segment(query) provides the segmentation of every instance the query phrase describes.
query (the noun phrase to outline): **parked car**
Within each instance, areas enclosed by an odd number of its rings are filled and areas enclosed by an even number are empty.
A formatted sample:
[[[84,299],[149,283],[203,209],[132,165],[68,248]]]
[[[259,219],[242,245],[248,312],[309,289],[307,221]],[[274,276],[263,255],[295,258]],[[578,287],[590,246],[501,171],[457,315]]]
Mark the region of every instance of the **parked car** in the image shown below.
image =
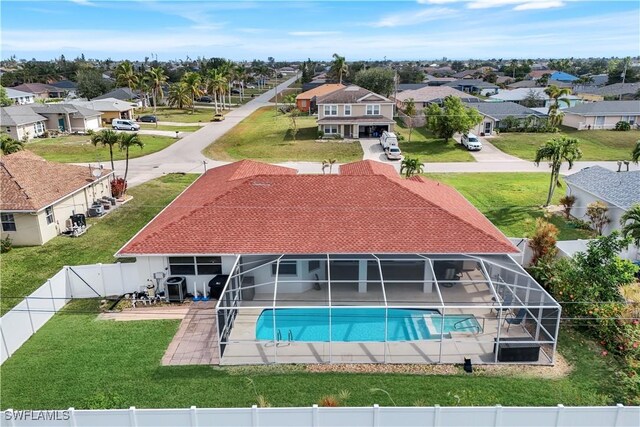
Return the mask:
[[[238,89],[231,89],[231,94],[233,94],[240,95],[241,93],[242,92]]]
[[[475,134],[470,133],[468,134],[463,134],[461,138],[461,144],[471,151],[478,151],[482,149],[482,144],[479,139]]]
[[[113,129],[120,130],[125,130],[138,131],[140,128],[140,126],[132,120],[124,119],[115,119],[112,121],[112,125]]]
[[[157,121],[157,117],[154,115],[143,115],[145,116],[140,116],[138,119],[138,121],[142,122],[151,123],[156,123]]]
[[[213,101],[212,97],[208,96],[203,96],[196,99],[197,102],[209,103],[213,102]]]
[[[226,118],[225,117],[223,114],[219,113],[217,114],[215,114],[212,120],[213,121],[217,122],[222,121]]]
[[[385,151],[386,156],[388,160],[401,160],[402,156],[402,155],[401,151],[397,145],[392,145],[394,146],[389,146]]]
[[[250,89],[255,89],[256,87],[255,85],[251,84],[245,86],[247,87],[245,88]]]
[[[392,132],[384,131],[381,136],[380,139],[380,143],[383,149],[384,150],[390,147],[391,146],[397,146],[398,144],[397,136]]]

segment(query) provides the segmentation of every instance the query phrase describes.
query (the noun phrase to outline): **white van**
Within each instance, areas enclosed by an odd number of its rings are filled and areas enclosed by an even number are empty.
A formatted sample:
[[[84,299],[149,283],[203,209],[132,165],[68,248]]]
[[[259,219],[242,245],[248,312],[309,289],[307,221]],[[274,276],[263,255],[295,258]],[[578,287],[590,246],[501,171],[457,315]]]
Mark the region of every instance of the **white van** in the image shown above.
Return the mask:
[[[468,150],[473,151],[478,151],[482,149],[482,144],[479,139],[475,134],[471,133],[467,134],[463,134],[461,138],[461,142],[463,146],[465,146]]]
[[[383,149],[384,150],[385,150],[391,146],[397,146],[398,144],[398,140],[396,135],[392,132],[384,131],[381,136],[380,139],[380,143]]]
[[[140,126],[132,120],[124,119],[115,119],[112,121],[112,125],[113,129],[120,130],[125,130],[138,131],[140,128]]]

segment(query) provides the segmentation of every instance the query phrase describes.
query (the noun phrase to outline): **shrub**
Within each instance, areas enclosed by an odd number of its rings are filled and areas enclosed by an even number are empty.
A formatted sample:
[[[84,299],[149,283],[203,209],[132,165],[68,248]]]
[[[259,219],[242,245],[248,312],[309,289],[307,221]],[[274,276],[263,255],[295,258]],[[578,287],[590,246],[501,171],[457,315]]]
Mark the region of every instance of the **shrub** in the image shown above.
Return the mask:
[[[576,200],[575,196],[569,195],[568,195],[559,199],[560,204],[564,207],[564,214],[566,219],[570,219],[570,212]]]
[[[597,231],[598,235],[602,235],[604,227],[610,222],[610,220],[607,215],[608,209],[607,205],[600,201],[591,202],[587,207],[586,215],[589,219],[595,230]]]
[[[542,218],[538,218],[536,221],[536,226],[534,231],[530,237],[529,243],[528,243],[533,252],[533,256],[531,262],[535,266],[540,258],[544,257],[554,257],[557,252],[556,244],[559,231],[557,227]]]
[[[115,178],[111,183],[111,189],[112,197],[118,198],[124,195],[126,191],[127,187],[127,182],[123,179],[125,178]]]
[[[12,240],[10,235],[5,236],[7,237],[0,238],[0,253],[4,253],[9,252],[12,248]]]
[[[335,396],[327,395],[329,396],[323,396],[320,400],[318,404],[318,406],[323,407],[336,407],[340,406],[340,402],[338,400]]]
[[[571,226],[577,229],[586,230],[591,230],[591,225],[589,222],[579,219],[575,219],[567,223]]]
[[[319,129],[317,135],[319,139],[323,138],[324,136],[324,132],[320,130]]]
[[[614,131],[628,131],[632,128],[631,127],[629,123],[625,121],[618,121],[615,125]]]

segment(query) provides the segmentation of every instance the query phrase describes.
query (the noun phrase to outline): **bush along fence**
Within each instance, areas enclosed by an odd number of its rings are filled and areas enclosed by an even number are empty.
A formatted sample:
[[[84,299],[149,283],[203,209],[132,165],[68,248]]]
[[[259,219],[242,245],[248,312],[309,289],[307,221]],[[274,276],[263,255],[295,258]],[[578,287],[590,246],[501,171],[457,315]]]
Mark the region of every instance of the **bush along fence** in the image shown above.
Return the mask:
[[[480,426],[593,427],[637,427],[640,416],[640,407],[565,407],[561,405],[554,407],[473,407],[378,407],[321,407],[315,406],[304,408],[230,408],[144,409],[87,410],[23,411],[6,410],[3,415],[6,425],[17,426],[36,425],[36,421],[46,421],[47,426],[114,425],[134,427],[139,426],[173,426],[276,427],[291,426],[330,427],[337,426],[366,427],[390,427],[415,426],[434,427],[475,425]]]
[[[114,264],[100,264],[68,267],[64,267],[35,291],[0,318],[0,364],[3,363],[49,320],[53,315],[59,311],[73,298],[95,298],[113,295],[120,295],[138,290],[139,283],[138,270],[136,264],[120,263]]]

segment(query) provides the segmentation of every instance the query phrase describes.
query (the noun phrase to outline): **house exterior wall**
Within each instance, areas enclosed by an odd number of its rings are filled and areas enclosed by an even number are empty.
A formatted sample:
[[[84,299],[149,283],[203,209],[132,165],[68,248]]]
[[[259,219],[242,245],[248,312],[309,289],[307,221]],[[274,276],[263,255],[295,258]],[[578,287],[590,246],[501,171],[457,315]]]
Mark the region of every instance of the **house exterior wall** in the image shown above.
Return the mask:
[[[28,96],[10,97],[10,98],[15,104],[16,105],[23,105],[32,104],[35,102],[35,98],[32,94]]]
[[[566,195],[572,195],[577,198],[571,211],[571,215],[579,219],[587,221],[586,212],[588,205],[596,201],[600,201],[606,204],[609,209],[607,215],[610,221],[603,229],[603,234],[608,235],[616,230],[620,230],[620,219],[624,213],[623,209],[597,197],[590,193],[567,182]]]
[[[101,111],[102,115],[101,119],[103,125],[110,125],[113,119],[131,119],[134,117],[134,113],[133,109],[121,112],[117,111]]]
[[[39,122],[28,124],[16,126],[2,126],[2,131],[8,134],[12,138],[21,141],[26,137],[29,141],[35,137],[43,135],[45,131],[46,127],[46,121]]]
[[[379,103],[371,102],[373,103],[347,104],[318,104],[318,119],[321,119],[325,117],[333,118],[334,117],[347,117],[354,116],[352,117],[362,116],[366,116],[366,105],[373,105],[377,104],[380,105],[380,111],[381,115],[388,119],[393,120],[394,108],[392,103]],[[325,116],[324,111],[324,105],[338,105],[338,114],[335,116]],[[350,116],[346,116],[344,113],[344,105],[351,105],[352,112]]]
[[[604,123],[600,124],[596,124],[596,116],[583,116],[569,113],[565,113],[563,120],[563,125],[574,128],[578,130],[605,129],[614,129],[617,122],[622,121],[622,120],[627,121],[629,116],[613,115],[615,116],[604,116]],[[633,123],[638,123],[639,116],[631,116]]]
[[[297,99],[296,102],[296,108],[301,111],[304,112],[309,112],[311,101],[310,99]]]
[[[17,213],[13,213],[16,230],[14,231],[1,231],[2,237],[10,236],[13,246],[37,246],[43,243],[40,232],[38,216],[34,213]]]
[[[61,119],[63,119],[65,124],[64,129],[65,132],[71,132],[71,127],[70,118],[68,119],[65,114],[47,113],[39,113],[47,118],[47,120],[45,123],[48,130],[60,130],[59,121]]]
[[[498,126],[499,121],[498,123],[492,118],[487,116],[483,116],[483,119],[481,123],[480,123],[470,130],[473,133],[477,135],[483,135],[481,134],[488,135],[493,134]],[[485,132],[486,127],[485,127],[488,122],[491,126],[491,130],[490,134]]]
[[[76,118],[70,117],[71,127],[71,132],[85,132],[88,130],[96,130],[100,128],[100,115],[95,117],[85,118]]]

